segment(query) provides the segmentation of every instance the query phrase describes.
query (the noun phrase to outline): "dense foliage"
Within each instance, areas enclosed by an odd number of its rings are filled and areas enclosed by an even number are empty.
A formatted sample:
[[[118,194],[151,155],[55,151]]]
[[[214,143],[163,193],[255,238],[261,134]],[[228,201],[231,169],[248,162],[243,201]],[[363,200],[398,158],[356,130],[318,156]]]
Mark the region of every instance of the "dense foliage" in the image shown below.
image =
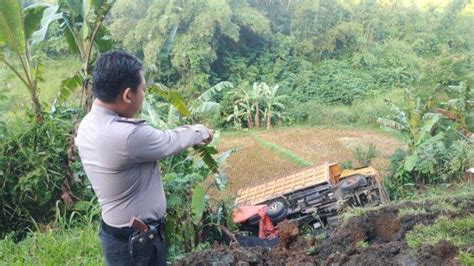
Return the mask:
[[[474,4],[470,0],[424,1],[281,0],[277,1],[243,0],[136,0],[76,1],[58,0],[56,4],[33,4],[39,1],[4,0],[0,4],[0,81],[7,85],[0,92],[0,178],[1,190],[0,235],[13,230],[19,235],[48,223],[58,224],[58,216],[68,220],[68,225],[77,226],[76,215],[87,218],[87,238],[91,238],[98,212],[83,202],[96,206],[72,144],[76,119],[81,116],[77,103],[91,104],[89,76],[100,53],[115,48],[131,50],[144,61],[147,68],[147,81],[151,84],[142,115],[158,128],[168,128],[191,122],[201,122],[220,128],[269,128],[281,124],[305,123],[318,126],[379,124],[403,140],[408,148],[397,151],[392,157],[387,184],[394,195],[403,195],[419,185],[460,180],[465,168],[473,164],[472,132],[474,128],[473,99]],[[174,258],[220,238],[219,225],[230,225],[228,199],[220,191],[225,188],[226,178],[219,170],[218,163],[230,154],[217,159],[215,147],[199,147],[194,152],[188,151],[162,161],[163,178],[168,200],[168,222],[167,233],[170,253]],[[44,86],[56,75],[44,75],[42,62],[48,57],[65,63],[60,67],[69,71],[54,88]],[[355,159],[362,164],[369,163],[378,153],[371,148],[355,150]],[[32,108],[24,108],[24,97],[19,96],[20,87],[26,87]],[[46,103],[40,101],[45,91],[56,98]],[[208,191],[214,187],[221,200],[215,200]],[[97,256],[97,247],[87,247],[89,251]],[[78,64],[70,65],[71,54]],[[5,123],[3,114],[12,111]]]
[[[436,113],[431,112],[440,110],[431,107],[431,101],[425,101],[419,98],[415,98],[410,91],[406,91],[405,99],[406,107],[401,108],[388,101],[392,108],[392,114],[387,118],[379,118],[378,121],[382,126],[391,131],[407,144],[409,150],[398,150],[391,158],[391,172],[387,184],[395,195],[399,196],[407,193],[407,186],[412,189],[420,185],[459,180],[463,177],[463,173],[473,162],[474,155],[471,141],[465,136],[465,132],[457,123],[443,118],[442,114],[447,115],[446,112]]]
[[[279,85],[279,93],[289,96],[283,104],[287,111],[284,115],[293,120],[300,120],[302,116],[292,111],[301,104],[308,102],[350,105],[359,99],[363,99],[398,88],[413,87],[420,93],[427,95],[437,86],[442,86],[441,91],[446,91],[448,85],[457,85],[463,80],[469,88],[473,86],[472,52],[473,40],[468,37],[474,34],[473,6],[469,1],[457,0],[444,4],[395,1],[268,1],[173,1],[153,0],[131,1],[118,0],[111,11],[110,27],[112,35],[122,46],[144,56],[147,65],[156,65],[161,69],[159,81],[171,87],[177,87],[187,96],[192,96],[213,84],[225,80],[232,82],[238,88],[249,88],[255,82],[265,82],[270,86]],[[172,47],[170,60],[164,63],[158,59],[158,52],[171,31],[176,32],[176,40]],[[234,114],[236,103],[223,95],[219,98],[224,106],[222,118]],[[220,119],[220,125],[235,127],[233,122]],[[314,103],[307,108],[306,118],[313,110]],[[252,108],[251,116],[264,111]],[[242,119],[242,126],[250,126],[247,119]]]
[[[41,124],[35,123],[34,115],[30,113],[25,119],[17,120],[15,124],[0,124],[0,182],[1,186],[0,199],[2,203],[2,208],[0,212],[0,231],[1,235],[13,230],[24,235],[29,228],[33,228],[35,224],[45,224],[51,221],[55,214],[54,207],[57,201],[63,199],[68,205],[73,200],[90,199],[92,192],[84,175],[79,161],[68,161],[68,152],[74,152],[68,149],[73,127],[73,118],[78,116],[77,112],[72,110],[58,110],[54,112],[43,116],[44,120]]]

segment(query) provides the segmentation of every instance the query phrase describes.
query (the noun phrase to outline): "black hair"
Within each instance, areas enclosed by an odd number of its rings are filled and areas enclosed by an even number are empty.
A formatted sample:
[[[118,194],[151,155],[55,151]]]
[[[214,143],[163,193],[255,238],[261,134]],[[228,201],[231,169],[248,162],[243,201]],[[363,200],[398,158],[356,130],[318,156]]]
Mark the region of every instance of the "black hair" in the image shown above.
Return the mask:
[[[92,91],[95,97],[105,102],[114,103],[118,96],[124,89],[129,88],[134,92],[136,92],[139,85],[142,81],[142,78],[140,74],[140,70],[143,70],[143,66],[140,60],[131,54],[124,51],[110,51],[101,55],[97,62],[92,75]]]

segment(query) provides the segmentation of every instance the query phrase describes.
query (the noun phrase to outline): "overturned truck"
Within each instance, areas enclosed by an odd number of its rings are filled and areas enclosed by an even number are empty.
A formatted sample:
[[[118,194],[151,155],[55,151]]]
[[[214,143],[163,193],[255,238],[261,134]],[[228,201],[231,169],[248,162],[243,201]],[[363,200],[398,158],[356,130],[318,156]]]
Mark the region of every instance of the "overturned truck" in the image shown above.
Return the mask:
[[[315,229],[324,227],[335,222],[340,211],[346,207],[365,206],[370,206],[388,202],[388,196],[376,170],[369,166],[343,171],[337,163],[328,164],[304,169],[286,176],[275,179],[260,185],[249,187],[239,190],[235,202],[234,221],[240,225],[241,230],[250,231],[255,231],[260,222],[261,216],[257,211],[260,207],[264,208],[266,214],[274,224],[287,219],[300,225],[309,224]]]

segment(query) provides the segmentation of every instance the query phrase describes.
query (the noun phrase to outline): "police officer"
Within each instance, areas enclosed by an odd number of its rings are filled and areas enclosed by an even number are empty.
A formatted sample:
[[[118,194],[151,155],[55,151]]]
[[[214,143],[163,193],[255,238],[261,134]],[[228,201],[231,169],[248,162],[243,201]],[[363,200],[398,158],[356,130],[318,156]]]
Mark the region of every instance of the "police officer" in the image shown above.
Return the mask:
[[[166,264],[163,234],[163,219],[166,209],[166,201],[157,160],[177,153],[197,144],[208,144],[212,139],[212,131],[201,125],[184,126],[171,130],[157,130],[141,120],[133,119],[134,115],[140,110],[145,96],[145,85],[143,65],[135,56],[123,51],[112,51],[102,55],[97,62],[92,79],[92,91],[96,98],[90,112],[82,119],[75,141],[85,171],[101,206],[102,222],[99,235],[103,253],[107,265],[162,265]],[[128,225],[132,217],[136,217],[157,229],[157,237],[154,238],[152,252],[144,258],[138,258],[130,255],[129,237],[137,231]]]

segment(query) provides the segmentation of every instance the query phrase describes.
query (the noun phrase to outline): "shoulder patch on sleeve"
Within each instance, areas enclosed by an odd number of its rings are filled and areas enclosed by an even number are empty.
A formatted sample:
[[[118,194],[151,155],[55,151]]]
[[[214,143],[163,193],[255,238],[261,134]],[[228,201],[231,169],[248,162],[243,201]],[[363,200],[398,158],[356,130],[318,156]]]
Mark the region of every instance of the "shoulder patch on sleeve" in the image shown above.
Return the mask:
[[[146,120],[138,119],[129,118],[121,117],[117,117],[116,120],[118,122],[126,123],[137,124],[142,124],[146,122]]]

